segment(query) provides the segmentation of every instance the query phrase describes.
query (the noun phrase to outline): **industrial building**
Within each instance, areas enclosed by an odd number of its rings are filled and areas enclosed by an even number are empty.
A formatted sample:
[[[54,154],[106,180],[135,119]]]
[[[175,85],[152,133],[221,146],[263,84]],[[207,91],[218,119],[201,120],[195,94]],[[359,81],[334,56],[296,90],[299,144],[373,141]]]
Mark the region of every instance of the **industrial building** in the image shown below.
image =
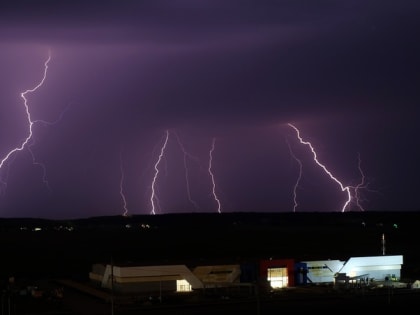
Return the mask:
[[[362,279],[368,281],[384,281],[389,280],[398,281],[401,277],[401,269],[403,262],[403,255],[382,255],[384,256],[353,257],[346,261],[334,260],[307,261],[301,262],[296,265],[298,271],[297,284],[304,284],[311,283],[315,284],[330,283],[335,283],[338,281],[350,282]]]
[[[384,256],[352,257],[346,261],[334,260],[301,261],[296,262],[292,259],[271,259],[261,260],[255,264],[237,264],[197,266],[191,269],[185,265],[128,266],[94,264],[89,275],[90,280],[95,286],[105,289],[110,289],[119,293],[153,294],[157,292],[185,292],[214,289],[262,285],[271,290],[290,287],[314,284],[347,284],[360,281],[373,283],[374,282],[399,281],[401,277],[401,270],[403,262],[403,255],[382,255]]]

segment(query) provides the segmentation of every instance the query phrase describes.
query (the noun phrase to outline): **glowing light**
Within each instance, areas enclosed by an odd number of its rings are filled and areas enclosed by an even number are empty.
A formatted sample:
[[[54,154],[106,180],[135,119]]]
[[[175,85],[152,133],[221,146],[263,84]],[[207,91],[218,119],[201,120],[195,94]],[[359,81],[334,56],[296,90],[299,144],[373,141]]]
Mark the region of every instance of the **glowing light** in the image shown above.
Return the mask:
[[[212,165],[213,153],[215,149],[215,143],[216,139],[214,137],[212,140],[212,144],[211,148],[209,152],[209,164],[208,171],[210,175],[212,183],[212,192],[215,200],[218,206],[217,209],[218,213],[221,213],[221,205],[220,201],[217,196],[216,191],[216,186],[213,172],[212,171]]]
[[[20,146],[16,147],[7,153],[5,157],[0,161],[0,170],[3,166],[5,162],[9,159],[11,155],[18,151],[22,151],[30,140],[31,140],[33,133],[33,126],[35,122],[36,121],[32,121],[31,114],[29,108],[28,101],[26,96],[28,93],[32,93],[42,86],[46,78],[48,68],[48,64],[51,58],[50,53],[47,59],[44,64],[44,71],[43,76],[41,80],[34,88],[30,89],[27,90],[21,93],[21,97],[23,101],[25,108],[27,118],[29,127],[29,131],[28,135],[24,141],[22,142]]]
[[[299,129],[289,122],[288,125],[289,126],[294,129],[301,144],[307,145],[310,149],[313,155],[313,158],[316,164],[320,166],[328,176],[340,186],[341,190],[342,191],[346,193],[347,197],[347,198],[341,210],[342,212],[346,212],[345,211],[352,200],[351,190],[351,186],[344,186],[326,167],[326,166],[319,162],[316,151],[315,150],[311,143],[307,141],[304,141],[300,134],[300,133]]]
[[[120,195],[122,199],[123,203],[123,210],[124,210],[122,215],[124,216],[128,216],[128,211],[126,198],[124,192],[124,188],[123,190],[125,176],[123,164],[122,154],[120,150],[119,160],[120,162],[120,175],[121,173],[120,180]]]
[[[286,141],[289,148],[290,153],[294,160],[298,163],[299,167],[299,172],[298,177],[295,183],[293,190],[293,199],[294,201],[293,212],[296,212],[297,206],[298,208],[297,195],[297,190],[300,183],[300,181],[302,177],[302,162],[296,156],[292,150],[289,142],[287,141]]]
[[[155,200],[158,204],[158,201],[155,190],[155,186],[159,173],[159,169],[158,167],[161,161],[165,151],[169,137],[169,132],[167,129],[165,132],[165,139],[160,151],[160,153],[157,161],[154,166],[155,172],[152,182],[151,189],[152,191],[150,199],[152,208],[151,213],[152,215],[156,214],[156,207]]]
[[[189,171],[187,163],[188,158],[191,159],[197,160],[199,159],[193,156],[189,153],[186,150],[179,137],[177,133],[175,133],[176,138],[179,145],[183,153],[183,161],[185,172],[185,177],[186,181],[187,191],[188,198],[190,202],[194,207],[197,210],[199,210],[199,207],[197,203],[192,198],[190,189],[189,176]]]

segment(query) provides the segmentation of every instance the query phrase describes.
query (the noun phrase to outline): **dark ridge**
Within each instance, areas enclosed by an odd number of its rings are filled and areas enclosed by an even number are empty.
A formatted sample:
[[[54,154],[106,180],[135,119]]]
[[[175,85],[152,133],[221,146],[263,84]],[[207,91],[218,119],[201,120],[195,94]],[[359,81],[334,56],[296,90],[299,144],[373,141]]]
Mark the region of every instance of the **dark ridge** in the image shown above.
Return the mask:
[[[0,229],[10,229],[19,228],[23,226],[30,227],[42,226],[47,229],[53,228],[59,225],[68,226],[75,228],[87,229],[91,228],[95,229],[124,227],[128,224],[134,225],[139,224],[150,224],[155,227],[165,228],[163,227],[178,227],[183,226],[193,228],[199,224],[201,229],[203,226],[210,226],[214,224],[221,225],[270,226],[286,226],[291,224],[299,226],[307,226],[320,225],[325,226],[334,225],[351,225],[358,224],[363,222],[367,225],[376,224],[384,224],[384,225],[397,223],[414,226],[420,217],[420,212],[413,212],[409,211],[405,212],[379,212],[368,211],[364,212],[295,212],[269,213],[249,212],[209,213],[181,213],[149,215],[136,215],[124,216],[120,215],[110,216],[103,216],[75,219],[57,220],[37,218],[0,218]]]

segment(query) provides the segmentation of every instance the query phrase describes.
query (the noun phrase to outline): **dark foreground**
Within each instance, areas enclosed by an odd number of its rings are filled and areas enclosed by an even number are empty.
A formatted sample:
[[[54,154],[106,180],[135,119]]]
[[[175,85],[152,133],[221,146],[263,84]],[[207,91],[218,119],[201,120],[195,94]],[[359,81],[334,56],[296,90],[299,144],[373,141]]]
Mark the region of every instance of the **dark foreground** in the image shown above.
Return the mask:
[[[308,311],[322,311],[347,313],[351,312],[368,311],[385,314],[407,312],[417,308],[420,295],[420,290],[406,289],[378,289],[374,291],[356,291],[339,292],[326,288],[288,288],[269,295],[260,295],[241,298],[193,296],[174,299],[175,298],[164,297],[159,301],[148,303],[121,303],[101,300],[85,294],[70,288],[65,288],[65,294],[61,300],[51,300],[17,297],[11,303],[11,312],[7,312],[7,301],[3,301],[3,314],[58,314],[91,315],[114,314],[128,315],[133,314],[154,314],[158,315],[175,314],[191,315],[196,314],[206,315],[215,314],[278,314],[285,311],[299,313]]]
[[[124,263],[128,262],[140,264],[185,264],[189,266],[200,265],[250,262],[273,258],[290,258],[298,260],[337,259],[346,260],[351,257],[380,255],[385,251],[387,255],[403,255],[402,281],[411,282],[420,278],[420,257],[417,245],[420,241],[417,229],[420,213],[381,213],[363,212],[359,213],[292,213],[270,214],[243,213],[227,214],[191,214],[97,218],[61,221],[30,219],[0,219],[0,226],[2,309],[1,314],[194,314],[209,314],[234,312],[240,314],[278,314],[279,310],[303,310],[355,311],[372,308],[378,312],[395,312],[416,307],[420,294],[415,290],[396,289],[366,290],[339,293],[333,290],[285,290],[270,294],[260,293],[246,297],[213,296],[197,297],[192,301],[174,300],[164,296],[159,302],[141,303],[122,303],[116,300],[112,303],[86,294],[65,285],[63,297],[58,299],[53,296],[36,299],[16,293],[11,296],[6,292],[11,280],[18,289],[41,282],[45,285],[61,287],[56,279],[71,280],[81,284],[88,283],[88,275],[94,263]],[[382,235],[385,235],[386,243],[381,243]]]

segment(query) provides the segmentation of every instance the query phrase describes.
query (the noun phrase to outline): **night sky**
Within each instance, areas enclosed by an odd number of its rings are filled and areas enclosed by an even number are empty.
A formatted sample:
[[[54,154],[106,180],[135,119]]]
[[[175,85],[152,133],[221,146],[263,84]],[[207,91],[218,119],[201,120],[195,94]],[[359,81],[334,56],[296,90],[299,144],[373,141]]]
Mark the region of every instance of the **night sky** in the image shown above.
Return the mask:
[[[0,6],[0,217],[34,217],[58,219],[127,214],[131,215],[197,212],[341,212],[348,195],[314,160],[309,145],[301,144],[291,124],[299,129],[302,140],[311,142],[319,160],[354,197],[344,211],[419,211],[420,61],[420,1],[298,1],[173,1],[159,1],[14,1]],[[41,82],[49,55],[45,80],[36,90],[25,94],[32,124],[32,134],[26,143],[30,130],[22,93],[35,87]]]

